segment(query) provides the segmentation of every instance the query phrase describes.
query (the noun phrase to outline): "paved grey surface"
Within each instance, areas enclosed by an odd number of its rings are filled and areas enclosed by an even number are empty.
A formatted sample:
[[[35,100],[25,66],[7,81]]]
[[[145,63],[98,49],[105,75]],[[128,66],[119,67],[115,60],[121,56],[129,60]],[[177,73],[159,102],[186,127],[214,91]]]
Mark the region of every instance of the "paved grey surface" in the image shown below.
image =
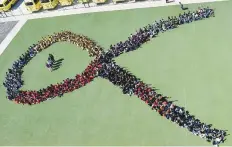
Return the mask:
[[[17,23],[17,21],[12,21],[8,22],[0,22],[0,43],[3,41],[8,34],[13,28]]]

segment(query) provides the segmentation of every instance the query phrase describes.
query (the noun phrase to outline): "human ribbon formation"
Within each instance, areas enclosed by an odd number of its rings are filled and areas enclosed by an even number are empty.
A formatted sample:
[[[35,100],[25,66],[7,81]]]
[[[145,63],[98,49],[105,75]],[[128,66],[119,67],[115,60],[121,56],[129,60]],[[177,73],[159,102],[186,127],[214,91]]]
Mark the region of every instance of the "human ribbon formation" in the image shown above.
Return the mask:
[[[148,25],[138,30],[136,34],[132,35],[124,42],[120,42],[115,45],[111,45],[109,50],[106,52],[94,41],[83,35],[75,34],[69,31],[63,31],[44,38],[36,44],[33,44],[26,53],[21,56],[17,61],[15,61],[12,67],[6,74],[6,79],[3,84],[7,90],[7,98],[17,103],[30,105],[39,103],[58,96],[61,97],[65,93],[71,92],[84,86],[94,80],[95,77],[103,77],[121,88],[124,94],[135,95],[147,104],[154,110],[158,112],[161,116],[174,122],[181,127],[186,128],[195,135],[199,136],[214,144],[214,145],[222,143],[226,140],[227,133],[225,130],[221,130],[214,128],[210,125],[203,123],[192,115],[182,107],[177,106],[173,102],[168,100],[168,97],[157,93],[155,89],[142,81],[130,72],[116,64],[113,59],[121,54],[138,49],[142,44],[157,36],[161,32],[176,28],[181,25],[195,21],[205,19],[214,16],[214,10],[207,7],[199,9],[196,11],[181,14],[177,17],[170,17],[166,20],[155,21],[155,23]],[[29,63],[31,59],[39,53],[53,44],[62,41],[69,42],[88,51],[89,56],[96,57],[81,74],[77,74],[73,79],[67,79],[57,84],[52,84],[45,88],[38,90],[20,90],[24,83],[22,77],[23,71],[23,67]]]

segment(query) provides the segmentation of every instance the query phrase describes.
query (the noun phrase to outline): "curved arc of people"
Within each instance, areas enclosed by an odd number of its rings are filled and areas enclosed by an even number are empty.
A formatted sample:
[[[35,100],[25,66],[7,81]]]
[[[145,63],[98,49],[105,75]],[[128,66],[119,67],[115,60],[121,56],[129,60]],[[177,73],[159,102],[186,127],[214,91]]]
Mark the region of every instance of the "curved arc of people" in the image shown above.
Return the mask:
[[[22,87],[17,87],[17,89],[14,94],[13,92],[13,96],[7,98],[19,104],[28,104],[30,105],[35,104],[39,104],[39,103],[58,96],[61,97],[65,93],[68,91],[64,91],[63,87],[64,85],[72,83],[71,86],[69,84],[69,92],[73,92],[72,91],[80,88],[91,82],[97,75],[97,70],[100,66],[101,65],[96,63],[98,63],[95,58],[95,60],[93,60],[81,74],[77,74],[74,79],[68,79],[64,80],[58,84],[56,85],[52,84],[46,88],[43,88],[38,91],[32,90],[18,90]],[[24,66],[25,65],[40,52],[57,42],[69,42],[87,51],[90,57],[97,57],[104,52],[103,50],[97,43],[86,36],[73,33],[74,32],[66,31],[62,31],[49,36],[40,41],[38,41],[38,44],[34,44],[27,52],[24,56],[24,57],[28,56],[28,60],[23,61],[22,65],[21,67],[20,62],[17,62],[15,66],[19,66],[20,66],[17,71],[16,72],[20,73],[20,79],[23,72],[22,70]],[[56,89],[57,93],[56,91],[48,92],[52,89]],[[23,86],[24,81],[21,81],[21,86]],[[7,75],[13,71],[13,70],[10,69],[8,74]],[[29,53],[32,51],[32,54]],[[9,89],[7,89],[8,93]],[[68,36],[73,36],[71,37]]]
[[[61,97],[65,93],[71,92],[76,89],[78,89],[94,80],[95,77],[103,77],[121,88],[124,94],[137,95],[142,100],[155,110],[162,116],[176,123],[180,126],[186,128],[192,133],[201,137],[214,144],[218,144],[225,141],[225,138],[227,134],[225,130],[211,129],[211,125],[209,125],[202,123],[182,107],[174,105],[172,101],[169,101],[167,97],[160,94],[156,93],[155,89],[144,83],[139,79],[128,71],[117,65],[113,59],[121,54],[138,49],[143,43],[147,42],[152,38],[157,36],[161,32],[176,28],[180,25],[207,18],[214,16],[214,10],[206,8],[208,9],[201,9],[203,12],[191,12],[191,16],[185,14],[177,19],[178,22],[174,22],[172,18],[167,18],[172,21],[170,26],[167,21],[161,19],[162,26],[158,23],[151,24],[136,32],[136,34],[127,38],[131,41],[120,42],[113,46],[105,53],[102,48],[94,41],[85,36],[76,34],[69,31],[64,31],[60,33],[56,33],[41,41],[30,49],[25,56],[29,56],[29,59],[20,64],[20,62],[14,63],[13,67],[21,66],[16,72],[19,72],[19,78],[22,73],[22,69],[34,56],[54,43],[61,41],[67,41],[76,45],[89,52],[89,56],[96,57],[81,74],[76,75],[75,79],[67,79],[56,85],[51,85],[46,88],[39,91],[20,91],[21,86],[12,88],[17,89],[10,98],[8,93],[8,99],[15,101],[16,103],[29,104],[36,104],[58,96]],[[118,82],[117,79],[126,82],[122,83]],[[185,122],[187,119],[192,121]],[[112,74],[115,79],[111,78]],[[132,88],[128,88],[131,84]],[[12,69],[8,71],[11,73]],[[53,91],[60,91],[57,93]],[[205,130],[211,132],[204,132]],[[22,86],[24,81],[19,81],[22,82]],[[63,88],[64,85],[67,89]],[[9,88],[7,92],[10,92]],[[205,134],[212,134],[208,135]]]

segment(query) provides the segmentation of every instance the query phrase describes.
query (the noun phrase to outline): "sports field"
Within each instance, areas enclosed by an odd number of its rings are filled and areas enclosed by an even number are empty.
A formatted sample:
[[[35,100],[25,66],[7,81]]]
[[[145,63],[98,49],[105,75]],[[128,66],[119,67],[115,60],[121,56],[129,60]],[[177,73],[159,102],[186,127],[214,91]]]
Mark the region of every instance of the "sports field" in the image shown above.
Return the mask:
[[[98,78],[88,85],[74,92],[34,106],[18,105],[6,99],[5,89],[0,85],[0,145],[141,145],[196,146],[206,146],[211,145],[203,139],[194,135],[161,117],[135,96],[130,97],[124,94],[116,87],[106,80]],[[181,26],[177,29],[161,34],[138,50],[121,56],[116,59],[117,64],[125,67],[138,77],[157,88],[159,92],[171,97],[177,104],[185,107],[200,120],[220,129],[226,129],[230,135],[232,131],[231,123],[232,119],[231,109],[232,67],[232,28],[232,1],[203,4],[216,9],[216,17]],[[178,15],[181,11],[179,6],[165,7],[96,13],[32,20],[28,21],[0,57],[0,82],[3,82],[7,70],[18,57],[26,51],[28,47],[45,36],[61,30],[70,30],[76,33],[81,33],[92,38],[107,50],[110,45],[124,40],[137,29],[156,20],[172,15]],[[24,69],[23,77],[25,81],[24,89],[38,89],[76,75],[82,72],[92,59],[88,57],[88,53],[68,43],[57,43],[39,54]],[[46,69],[45,64],[49,53],[54,54],[56,58],[64,58],[62,67],[58,71],[50,72]],[[223,145],[232,145],[232,139],[231,134]],[[189,5],[189,9],[196,9],[198,4]]]

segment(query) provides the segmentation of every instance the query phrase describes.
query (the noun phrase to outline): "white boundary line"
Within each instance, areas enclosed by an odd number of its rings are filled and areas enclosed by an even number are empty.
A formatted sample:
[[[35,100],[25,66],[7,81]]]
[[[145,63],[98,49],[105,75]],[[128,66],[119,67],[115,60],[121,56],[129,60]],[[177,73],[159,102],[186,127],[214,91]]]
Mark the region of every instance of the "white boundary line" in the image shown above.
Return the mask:
[[[149,1],[141,2],[129,3],[115,4],[117,5],[108,4],[100,6],[96,6],[92,3],[90,4],[94,6],[92,7],[86,8],[82,8],[74,9],[74,8],[66,10],[58,11],[61,9],[59,9],[52,11],[48,11],[36,13],[30,13],[26,15],[14,16],[3,18],[0,19],[2,21],[10,21],[21,20],[22,18],[29,19],[45,18],[49,17],[62,16],[76,14],[90,13],[97,12],[113,11],[120,10],[136,9],[141,8],[147,8],[164,6],[179,5],[179,1],[181,0],[174,1],[176,2],[166,3],[166,1],[164,0],[160,0],[158,1]],[[201,3],[212,2],[229,1],[227,0],[183,0],[183,4],[188,4]]]
[[[17,23],[10,32],[11,33],[8,33],[6,37],[2,42],[0,45],[0,55],[1,55],[10,43],[20,30],[26,22],[27,20],[28,19],[23,19],[18,22]]]

